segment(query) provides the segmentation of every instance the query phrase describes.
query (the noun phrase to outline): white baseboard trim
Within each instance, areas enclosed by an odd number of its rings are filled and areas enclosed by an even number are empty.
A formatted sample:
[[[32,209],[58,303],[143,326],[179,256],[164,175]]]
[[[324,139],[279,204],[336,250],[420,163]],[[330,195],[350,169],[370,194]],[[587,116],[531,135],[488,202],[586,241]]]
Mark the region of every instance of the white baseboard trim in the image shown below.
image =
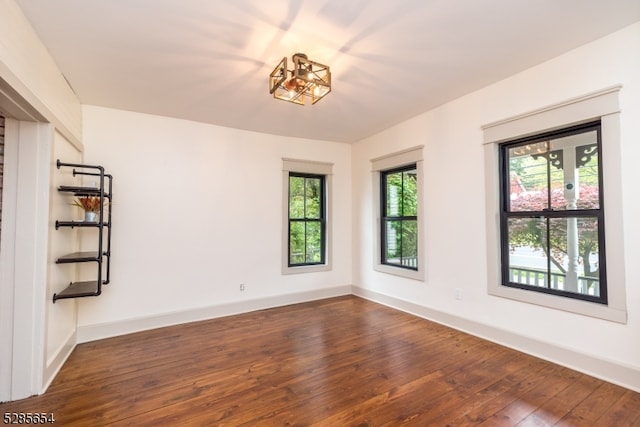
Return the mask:
[[[351,294],[351,285],[335,287],[281,295],[269,297],[232,302],[232,303],[210,306],[161,314],[153,316],[134,318],[107,323],[79,326],[77,330],[77,342],[82,343],[141,331],[227,316],[276,307]]]
[[[77,341],[77,331],[73,331],[68,338],[54,356],[47,361],[43,371],[43,385],[39,394],[43,394],[47,390],[51,383],[75,348]]]
[[[426,307],[404,300],[352,285],[353,295],[415,315],[499,344],[566,367],[623,387],[640,392],[640,369],[600,358],[536,339],[523,336],[513,332],[505,330]]]

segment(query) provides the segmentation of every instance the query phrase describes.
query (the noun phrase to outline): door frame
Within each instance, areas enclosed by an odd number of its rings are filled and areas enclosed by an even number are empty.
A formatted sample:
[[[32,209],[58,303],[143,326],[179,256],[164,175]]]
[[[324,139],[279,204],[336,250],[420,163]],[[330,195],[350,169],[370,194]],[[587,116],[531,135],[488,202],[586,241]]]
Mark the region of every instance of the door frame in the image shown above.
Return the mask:
[[[52,126],[27,113],[26,109],[9,97],[0,84],[0,112],[5,118],[5,144],[2,237],[0,244],[0,340],[0,402],[16,400],[39,394],[44,390],[43,373],[45,364],[47,255],[49,227],[49,204],[50,158],[53,130]]]

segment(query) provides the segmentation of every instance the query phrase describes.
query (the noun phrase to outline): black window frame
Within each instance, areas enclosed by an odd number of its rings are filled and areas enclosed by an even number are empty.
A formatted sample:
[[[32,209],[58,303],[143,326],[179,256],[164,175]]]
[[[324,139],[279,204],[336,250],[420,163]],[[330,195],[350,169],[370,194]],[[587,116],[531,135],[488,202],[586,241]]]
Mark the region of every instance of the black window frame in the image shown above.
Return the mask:
[[[288,175],[288,186],[287,221],[288,225],[287,236],[287,267],[298,267],[322,265],[326,265],[327,245],[327,224],[326,215],[327,179],[326,175],[319,174],[305,173],[290,171]],[[320,241],[320,260],[317,262],[308,262],[292,263],[291,242],[292,224],[295,223],[311,223],[319,223],[321,232]],[[304,210],[305,214],[304,218],[291,218],[291,178],[294,177],[309,179],[319,179],[320,183],[319,218],[306,218],[306,202]],[[305,241],[305,252],[307,248]],[[304,258],[306,258],[306,251]]]
[[[416,240],[416,248],[415,265],[404,265],[402,262],[403,256],[400,257],[401,261],[400,264],[389,262],[387,258],[387,243],[388,239],[387,230],[387,223],[390,221],[414,221],[416,224],[417,233],[419,233],[418,226],[418,211],[416,208],[416,215],[409,215],[391,216],[387,215],[387,177],[390,175],[415,170],[417,175],[417,163],[407,164],[402,166],[380,171],[380,231],[380,263],[384,265],[414,271],[419,271],[419,262],[418,243]],[[419,202],[418,190],[417,186],[419,185],[416,178],[416,204],[420,203]],[[403,190],[404,188],[404,180],[403,182]]]
[[[600,120],[563,128],[505,142],[499,145],[500,219],[501,283],[505,286],[607,305],[608,301],[606,265],[604,192],[602,148],[602,126]],[[599,297],[591,295],[520,283],[510,281],[508,220],[511,218],[531,218],[546,219],[546,229],[550,229],[549,223],[550,219],[567,218],[596,218],[598,223],[597,233],[598,239],[599,269]],[[539,211],[510,211],[510,196],[511,178],[509,172],[509,149],[518,146],[585,133],[596,131],[598,166],[598,187],[599,203],[597,209],[579,209],[555,210],[549,207]],[[547,267],[547,274],[551,273],[551,262],[548,256]],[[552,201],[550,194],[551,188],[547,186],[549,205]],[[547,161],[550,166],[553,160],[549,157]]]

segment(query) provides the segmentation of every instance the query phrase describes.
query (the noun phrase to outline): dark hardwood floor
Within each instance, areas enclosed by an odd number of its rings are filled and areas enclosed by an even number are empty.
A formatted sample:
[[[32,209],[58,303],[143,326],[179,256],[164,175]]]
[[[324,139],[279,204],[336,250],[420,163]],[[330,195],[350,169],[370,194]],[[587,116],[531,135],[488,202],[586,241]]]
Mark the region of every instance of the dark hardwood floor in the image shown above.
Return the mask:
[[[144,332],[78,345],[45,395],[0,405],[0,413],[54,413],[56,425],[100,426],[104,425],[165,426],[205,425],[210,426],[468,426],[640,426],[640,394],[375,303],[350,296],[318,301]]]

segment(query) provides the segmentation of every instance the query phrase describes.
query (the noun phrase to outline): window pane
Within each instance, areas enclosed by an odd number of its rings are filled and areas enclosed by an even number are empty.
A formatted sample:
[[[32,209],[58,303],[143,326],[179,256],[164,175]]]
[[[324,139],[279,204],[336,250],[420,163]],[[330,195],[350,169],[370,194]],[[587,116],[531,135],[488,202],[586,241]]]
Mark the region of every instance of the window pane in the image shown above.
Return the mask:
[[[385,249],[384,247],[385,255],[385,262],[392,264],[400,264],[401,233],[401,221],[397,220],[390,220],[386,222]]]
[[[547,219],[531,218],[512,218],[508,220],[509,246],[509,282],[547,288],[591,296],[600,296],[599,263],[598,220],[594,217],[581,218],[572,217]]]
[[[304,178],[296,176],[289,176],[289,218],[293,218],[297,219],[304,218]]]
[[[397,217],[402,215],[402,174],[401,172],[386,174],[386,216]]]
[[[515,146],[507,149],[509,177],[510,212],[539,211],[550,208],[556,210],[581,209],[596,209],[600,208],[599,189],[597,131],[590,131],[540,142]]]
[[[386,174],[386,216],[392,217],[409,216],[417,216],[417,172],[415,168],[411,170],[395,172]]]
[[[547,178],[548,172],[548,163],[546,157],[548,154],[548,142],[539,142],[530,144],[515,146],[507,150],[509,178],[510,204],[509,210],[513,212],[528,211],[540,211],[548,206],[548,182]]]
[[[317,263],[321,262],[321,255],[322,257],[321,248],[321,226],[320,222],[315,221],[311,222],[306,222],[306,235],[307,239],[306,246],[306,255],[305,262],[310,263]]]
[[[594,217],[581,218],[572,217],[568,218],[557,218],[551,219],[549,228],[551,247],[550,257],[563,279],[563,285],[559,289],[569,292],[587,295],[600,296],[599,281],[599,263],[598,220]]]
[[[305,218],[320,219],[321,197],[321,180],[317,178],[305,178],[305,199],[306,211]]]
[[[545,287],[554,286],[553,280],[549,282],[547,247],[546,242],[547,238],[546,227],[546,220],[538,218],[510,218],[508,221],[509,255],[509,282],[541,287]]]
[[[579,182],[578,188],[577,209],[599,209],[600,205],[599,192],[600,188],[599,177],[599,158],[597,148],[597,144],[587,144],[576,147],[576,159],[578,167],[577,171]]]
[[[305,222],[290,222],[290,234],[289,238],[290,244],[290,255],[289,264],[299,264],[305,262],[305,242],[306,238],[305,227]]]
[[[402,246],[401,251],[402,261],[402,265],[409,267],[417,268],[417,259],[418,247],[417,243],[418,239],[417,228],[417,220],[406,220],[402,222]]]
[[[403,213],[402,211],[403,216],[417,216],[417,173],[416,169],[403,172],[403,192],[402,196],[403,204]]]
[[[417,253],[418,247],[417,220],[387,220],[385,230],[386,230],[385,241],[385,263],[400,265],[407,267],[417,268]]]
[[[600,257],[599,226],[597,217],[589,218],[577,218],[579,245],[579,261],[582,265],[581,274],[578,278],[578,292],[584,294],[597,296],[601,296],[600,285],[601,281],[600,270]]]
[[[556,171],[551,177],[552,201],[552,208],[556,210],[581,209],[599,209],[599,186],[597,140],[597,131],[590,131],[550,140],[551,149],[559,153],[560,161]]]

